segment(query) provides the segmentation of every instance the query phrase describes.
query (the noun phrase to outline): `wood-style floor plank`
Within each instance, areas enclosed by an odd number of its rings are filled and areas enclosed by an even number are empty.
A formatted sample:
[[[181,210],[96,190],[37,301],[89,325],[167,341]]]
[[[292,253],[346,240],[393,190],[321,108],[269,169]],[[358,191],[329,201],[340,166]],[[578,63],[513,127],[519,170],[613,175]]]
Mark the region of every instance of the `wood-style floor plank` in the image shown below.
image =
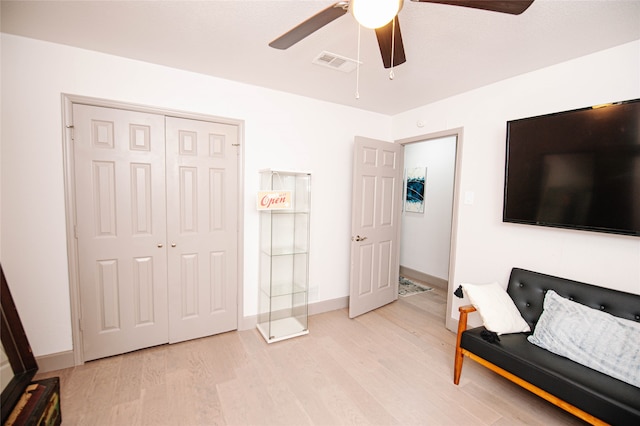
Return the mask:
[[[256,330],[233,332],[177,344],[161,346],[87,363],[82,366],[41,374],[37,378],[60,376],[62,414],[65,425],[191,425],[490,425],[581,425],[581,421],[473,362],[466,359],[459,387],[453,384],[452,376],[455,335],[444,328],[446,293],[437,287],[431,291],[407,297],[354,319],[349,319],[345,309],[312,316],[309,321],[310,334],[268,345]]]

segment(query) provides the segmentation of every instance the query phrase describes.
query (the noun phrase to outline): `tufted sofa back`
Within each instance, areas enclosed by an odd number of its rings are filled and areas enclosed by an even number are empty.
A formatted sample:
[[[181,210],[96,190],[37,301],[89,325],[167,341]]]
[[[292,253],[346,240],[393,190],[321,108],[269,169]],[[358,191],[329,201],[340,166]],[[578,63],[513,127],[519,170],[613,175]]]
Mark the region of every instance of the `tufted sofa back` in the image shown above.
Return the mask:
[[[544,297],[547,290],[552,289],[561,296],[590,307],[595,308],[619,317],[640,322],[640,295],[605,288],[518,268],[513,268],[509,280],[507,291],[524,318],[533,329],[542,312]]]

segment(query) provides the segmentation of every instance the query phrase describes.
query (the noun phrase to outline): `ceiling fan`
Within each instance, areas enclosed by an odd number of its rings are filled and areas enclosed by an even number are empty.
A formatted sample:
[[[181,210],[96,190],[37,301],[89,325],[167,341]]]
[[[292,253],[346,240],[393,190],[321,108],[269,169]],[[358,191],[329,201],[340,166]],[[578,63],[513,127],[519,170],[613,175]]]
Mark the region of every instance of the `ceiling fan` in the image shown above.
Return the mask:
[[[397,14],[402,9],[403,0],[347,0],[338,2],[321,11],[269,43],[271,47],[284,50],[290,47],[326,25],[350,11],[361,25],[375,30],[383,62],[385,68],[390,68],[406,62],[399,22]],[[532,4],[534,0],[411,0],[416,2],[433,3],[452,5],[518,15],[522,13]],[[368,22],[366,14],[373,11],[376,4],[387,8],[378,22]]]

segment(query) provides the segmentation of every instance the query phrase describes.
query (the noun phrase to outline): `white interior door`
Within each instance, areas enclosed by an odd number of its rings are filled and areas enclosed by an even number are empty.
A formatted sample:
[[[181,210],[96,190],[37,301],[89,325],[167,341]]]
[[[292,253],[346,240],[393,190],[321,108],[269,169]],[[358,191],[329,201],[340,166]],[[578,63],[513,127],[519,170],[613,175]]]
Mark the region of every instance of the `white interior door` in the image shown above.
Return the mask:
[[[352,237],[351,250],[349,316],[353,318],[396,300],[398,296],[400,221],[402,200],[403,160],[403,145],[361,137],[355,137],[352,203]]]
[[[167,156],[167,207],[169,255],[169,338],[171,343],[229,331],[237,328],[238,196],[238,126],[177,118],[167,117],[166,124]]]
[[[95,359],[168,342],[168,326],[166,252],[164,248],[166,237],[165,170],[164,116],[160,115],[73,104],[75,181],[79,287],[81,298],[80,322],[82,333],[84,361]]]

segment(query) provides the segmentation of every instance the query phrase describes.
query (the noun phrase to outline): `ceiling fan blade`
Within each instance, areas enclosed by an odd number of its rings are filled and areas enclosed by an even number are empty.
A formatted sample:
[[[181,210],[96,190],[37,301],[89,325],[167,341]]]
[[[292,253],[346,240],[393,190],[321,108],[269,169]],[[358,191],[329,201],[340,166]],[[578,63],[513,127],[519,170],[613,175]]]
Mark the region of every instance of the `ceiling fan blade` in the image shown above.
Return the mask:
[[[348,1],[341,1],[330,6],[311,17],[284,34],[269,43],[270,47],[284,50],[290,47],[319,29],[338,18],[344,15],[348,9]]]
[[[411,0],[417,2],[434,3],[452,5],[486,10],[517,15],[523,13],[533,2],[533,0]]]
[[[385,68],[389,68],[393,66],[397,66],[407,61],[406,60],[402,39],[398,17],[397,16],[385,26],[375,30],[383,62]],[[392,41],[393,43],[393,63],[392,60]]]

